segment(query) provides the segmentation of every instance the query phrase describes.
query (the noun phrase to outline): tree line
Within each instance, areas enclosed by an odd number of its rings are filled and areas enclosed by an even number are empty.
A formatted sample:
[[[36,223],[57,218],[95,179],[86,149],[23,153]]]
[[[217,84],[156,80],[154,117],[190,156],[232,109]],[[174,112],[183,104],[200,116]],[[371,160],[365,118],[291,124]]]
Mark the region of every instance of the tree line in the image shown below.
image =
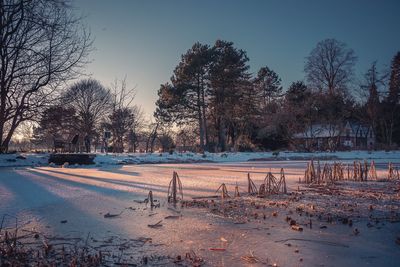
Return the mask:
[[[217,40],[213,46],[196,42],[184,55],[174,70],[170,81],[160,86],[156,106],[155,119],[167,127],[181,127],[195,135],[198,141],[198,149],[202,151],[224,151],[228,150],[243,151],[286,148],[292,147],[294,134],[303,131],[314,124],[321,123],[332,125],[341,125],[346,120],[355,120],[372,125],[380,145],[389,148],[400,142],[399,94],[400,90],[400,52],[395,55],[391,63],[390,71],[382,74],[378,73],[375,61],[365,74],[362,82],[356,83],[354,69],[357,58],[354,51],[344,43],[334,39],[327,39],[319,42],[311,51],[305,62],[304,70],[305,76],[304,81],[294,81],[285,91],[277,73],[266,65],[254,74],[250,72],[249,59],[245,51],[235,47],[233,42]]]
[[[77,150],[82,150],[82,144],[89,143],[89,149],[100,146],[104,138],[104,132],[110,132],[109,150],[114,152],[131,151],[143,150],[152,152],[158,146],[166,148],[171,146],[172,141],[170,136],[165,134],[162,127],[150,120],[144,120],[141,109],[133,103],[136,90],[128,88],[125,80],[117,81],[108,88],[95,79],[83,79],[71,85],[71,81],[78,79],[85,75],[84,68],[89,61],[89,55],[93,47],[93,40],[81,17],[76,15],[76,11],[67,0],[0,0],[0,153],[7,153],[14,136],[22,136],[37,147],[52,149],[56,143],[71,143],[71,139],[77,135]]]
[[[338,126],[345,120],[357,120],[372,126],[381,147],[393,148],[400,143],[399,95],[400,79],[400,53],[395,54],[388,70],[377,70],[377,62],[372,62],[361,81],[357,83],[354,69],[357,58],[354,51],[342,42],[332,39],[321,40],[310,52],[304,66],[305,80],[293,82],[288,88],[283,88],[281,79],[275,71],[267,65],[252,74],[246,51],[238,48],[232,42],[219,40],[212,45],[196,43],[182,56],[170,80],[159,87],[154,120],[145,120],[139,107],[134,104],[135,89],[129,89],[124,79],[107,88],[95,79],[83,79],[71,85],[71,81],[82,77],[93,43],[90,33],[66,0],[0,0],[0,153],[8,152],[11,139],[29,122],[34,124],[33,142],[50,148],[58,139],[69,143],[71,137],[79,135],[79,143],[88,143],[93,147],[98,147],[104,140],[104,132],[110,132],[110,150],[116,152],[143,150],[151,152],[159,148],[165,151],[173,149],[175,145],[201,151],[221,151],[232,150],[241,151],[275,149],[292,147],[294,143],[294,134],[303,131],[317,122]]]
[[[72,138],[78,135],[77,142],[78,150],[82,149],[82,143],[89,143],[89,147],[97,147],[103,140],[105,131],[110,132],[110,151],[121,152],[126,150],[136,151],[143,142],[145,151],[153,151],[158,142],[169,147],[171,142],[169,136],[163,135],[162,127],[150,121],[145,121],[139,107],[133,104],[135,90],[127,87],[125,80],[116,81],[109,89],[95,79],[84,79],[70,85],[72,80],[80,79],[84,75],[84,69],[89,60],[89,55],[93,47],[93,40],[81,17],[77,15],[69,1],[59,0],[0,0],[0,154],[9,152],[10,143],[15,136],[21,136],[38,146],[49,150],[57,142],[70,143]]]
[[[119,81],[117,80],[109,87],[105,87],[98,81],[94,79],[83,79],[73,84],[65,89],[56,103],[54,103],[43,111],[34,130],[32,141],[38,145],[45,148],[52,148],[55,141],[61,141],[68,145],[75,135],[77,144],[75,151],[82,151],[85,143],[89,142],[88,152],[98,148],[106,148],[108,152],[114,152],[121,153],[126,151],[133,152],[139,152],[139,146],[141,150],[150,152],[154,151],[155,146],[162,145],[171,140],[163,140],[163,136],[157,124],[145,119],[140,107],[133,103],[135,96],[135,88],[128,88],[125,79]],[[107,131],[110,136],[104,136]]]

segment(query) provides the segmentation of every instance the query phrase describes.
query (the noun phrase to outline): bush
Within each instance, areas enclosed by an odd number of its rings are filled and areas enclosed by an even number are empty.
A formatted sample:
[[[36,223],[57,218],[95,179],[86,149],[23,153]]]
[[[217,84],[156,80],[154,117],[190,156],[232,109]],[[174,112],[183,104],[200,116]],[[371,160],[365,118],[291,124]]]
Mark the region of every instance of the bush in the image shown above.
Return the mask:
[[[273,151],[272,154],[274,157],[278,157],[280,152],[278,151]]]
[[[252,152],[257,150],[257,148],[252,142],[249,137],[245,136],[241,135],[243,136],[239,136],[234,147],[235,151],[242,152]]]

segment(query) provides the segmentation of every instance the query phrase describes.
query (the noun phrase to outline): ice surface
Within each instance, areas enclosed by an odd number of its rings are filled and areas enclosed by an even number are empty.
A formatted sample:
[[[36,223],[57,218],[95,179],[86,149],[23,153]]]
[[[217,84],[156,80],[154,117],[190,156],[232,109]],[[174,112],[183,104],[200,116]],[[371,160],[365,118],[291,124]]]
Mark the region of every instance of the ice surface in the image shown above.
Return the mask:
[[[297,190],[297,180],[303,175],[307,160],[242,162],[255,156],[266,157],[269,153],[239,153],[223,157],[216,163],[134,165],[118,165],[112,163],[125,156],[98,156],[98,165],[87,168],[56,168],[48,166],[0,169],[0,214],[9,214],[18,217],[20,224],[24,224],[28,227],[56,235],[85,236],[90,232],[93,237],[100,240],[112,236],[135,239],[141,237],[152,238],[154,246],[141,247],[137,253],[154,253],[172,255],[181,255],[192,250],[205,259],[208,265],[217,266],[244,266],[241,257],[252,253],[265,263],[283,266],[396,266],[400,259],[400,246],[395,243],[395,237],[400,235],[400,224],[387,222],[377,227],[369,227],[363,218],[354,222],[354,227],[359,228],[360,234],[356,237],[349,226],[334,222],[325,229],[319,229],[319,223],[312,229],[305,228],[303,232],[292,231],[285,221],[286,210],[279,210],[278,217],[271,216],[269,212],[266,220],[253,219],[245,224],[236,224],[228,218],[211,213],[206,209],[184,208],[178,213],[166,203],[168,185],[173,171],[177,171],[183,184],[184,199],[190,199],[194,196],[213,195],[221,183],[226,183],[229,192],[233,194],[234,185],[238,184],[241,191],[246,191],[248,171],[258,186],[269,170],[277,174],[282,166],[285,170],[289,191]],[[389,161],[399,162],[399,154],[382,152],[375,154],[369,154],[362,152],[335,154],[346,159],[372,157],[382,163],[377,165],[378,171],[383,175]],[[149,190],[153,191],[156,199],[160,201],[161,207],[153,210],[147,205],[134,202],[146,198]],[[163,226],[156,229],[146,226],[161,221]],[[104,218],[104,213],[120,214],[117,218]],[[179,219],[164,219],[170,215],[179,215]],[[224,248],[226,251],[211,251],[210,248]],[[217,155],[212,155],[213,160],[219,159]],[[103,160],[109,163],[99,164]],[[65,219],[68,223],[59,223]],[[323,201],[319,206],[325,206]]]

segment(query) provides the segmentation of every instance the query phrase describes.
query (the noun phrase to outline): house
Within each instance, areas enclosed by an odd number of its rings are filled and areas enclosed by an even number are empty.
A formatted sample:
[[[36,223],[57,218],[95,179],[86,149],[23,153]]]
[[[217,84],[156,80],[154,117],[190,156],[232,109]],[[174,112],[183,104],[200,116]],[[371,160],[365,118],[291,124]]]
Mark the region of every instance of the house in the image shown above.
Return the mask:
[[[375,146],[375,133],[370,125],[366,125],[356,121],[347,121],[339,125],[325,124],[314,124],[309,127],[303,132],[298,133],[293,136],[295,146],[300,149],[311,150],[354,150],[373,149]]]

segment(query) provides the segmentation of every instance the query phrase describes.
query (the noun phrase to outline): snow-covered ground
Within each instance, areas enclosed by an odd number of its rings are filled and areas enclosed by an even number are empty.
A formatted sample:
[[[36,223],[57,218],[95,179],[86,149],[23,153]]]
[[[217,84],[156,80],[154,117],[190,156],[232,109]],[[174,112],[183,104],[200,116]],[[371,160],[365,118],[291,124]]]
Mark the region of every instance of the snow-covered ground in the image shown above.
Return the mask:
[[[45,154],[27,153],[17,153],[15,154],[0,154],[0,167],[24,167],[41,166],[48,165],[48,159],[49,155],[44,153]]]
[[[328,224],[315,220],[312,229],[305,228],[303,232],[293,231],[284,219],[293,212],[284,206],[270,205],[259,214],[264,213],[266,220],[253,218],[244,224],[237,224],[233,221],[205,209],[173,207],[167,203],[167,190],[173,171],[177,171],[182,182],[184,198],[188,200],[195,196],[213,195],[221,183],[225,183],[231,195],[236,184],[243,193],[247,187],[247,172],[259,186],[269,170],[277,174],[281,167],[285,169],[289,193],[298,190],[298,178],[303,175],[308,160],[246,161],[250,159],[272,157],[272,153],[237,153],[224,156],[208,153],[206,158],[217,163],[156,164],[148,165],[119,165],[120,160],[131,157],[124,155],[98,155],[95,166],[87,167],[61,168],[48,166],[34,167],[0,168],[0,213],[15,216],[25,227],[54,235],[87,237],[90,232],[91,242],[98,242],[114,236],[119,236],[125,239],[151,238],[152,242],[134,250],[137,254],[180,255],[192,251],[205,259],[208,266],[244,266],[242,256],[254,254],[262,263],[281,266],[396,266],[400,260],[400,246],[395,243],[396,236],[400,236],[400,223],[383,221],[371,228],[364,217],[355,219],[352,227],[334,221]],[[400,162],[400,154],[396,152],[378,152],[370,154],[364,152],[340,153],[333,154],[343,159],[374,159],[386,164],[378,165],[378,176],[385,177],[387,162]],[[133,201],[145,199],[150,189],[162,207],[151,210],[149,206]],[[18,160],[46,165],[46,155],[26,155],[27,159]],[[174,157],[179,158],[180,154],[171,156],[141,155],[147,161]],[[319,198],[315,209],[328,208],[329,197]],[[282,153],[278,157],[308,157],[312,154]],[[162,227],[152,229],[147,226],[162,221]],[[120,215],[114,218],[104,218],[107,213]],[[184,158],[201,158],[201,155],[184,156]],[[15,222],[8,217],[6,224],[11,225]],[[355,227],[361,232],[357,235],[353,234]],[[173,219],[165,219],[171,215],[180,217]],[[369,206],[367,202],[360,206]],[[394,211],[398,212],[398,205]]]
[[[167,153],[139,154],[111,154],[107,155],[103,154],[97,154],[95,161],[96,163],[111,164],[130,164],[153,163],[178,163],[209,162],[241,162],[257,160],[309,160],[313,158],[349,160],[374,160],[378,162],[386,162],[390,161],[395,162],[400,162],[400,151],[391,151],[387,152],[383,151],[374,151],[370,152],[366,151],[336,152],[325,152],[305,153],[286,151],[281,152],[243,152],[221,153],[207,153],[203,154],[189,153],[174,153],[171,155]]]
[[[373,151],[325,152],[304,153],[287,151],[283,151],[278,153],[268,152],[247,152],[217,153],[209,153],[201,154],[186,152],[188,153],[133,153],[115,154],[111,153],[107,154],[97,153],[95,160],[97,167],[101,165],[117,165],[140,164],[179,163],[214,162],[218,163],[225,162],[240,162],[261,160],[266,161],[299,160],[309,160],[313,158],[319,159],[336,160],[373,160],[377,163],[383,163],[387,162],[400,163],[400,151]],[[48,154],[41,154],[24,153],[20,154],[5,154],[0,155],[0,167],[5,167],[9,166],[13,167],[30,166],[44,166],[48,165]],[[22,155],[25,159],[17,157]]]

